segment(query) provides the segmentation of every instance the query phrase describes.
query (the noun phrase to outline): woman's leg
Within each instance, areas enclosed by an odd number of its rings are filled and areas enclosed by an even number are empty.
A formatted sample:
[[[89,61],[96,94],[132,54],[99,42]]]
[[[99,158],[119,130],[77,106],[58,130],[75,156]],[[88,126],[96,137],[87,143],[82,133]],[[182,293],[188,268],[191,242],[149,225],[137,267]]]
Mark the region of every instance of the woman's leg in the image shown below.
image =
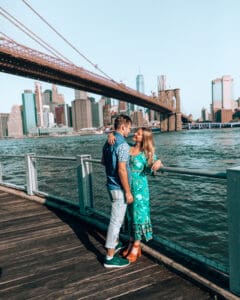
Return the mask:
[[[135,262],[141,255],[141,251],[140,242],[142,241],[138,240],[135,240],[132,246],[130,253],[128,254],[126,258],[131,262]]]

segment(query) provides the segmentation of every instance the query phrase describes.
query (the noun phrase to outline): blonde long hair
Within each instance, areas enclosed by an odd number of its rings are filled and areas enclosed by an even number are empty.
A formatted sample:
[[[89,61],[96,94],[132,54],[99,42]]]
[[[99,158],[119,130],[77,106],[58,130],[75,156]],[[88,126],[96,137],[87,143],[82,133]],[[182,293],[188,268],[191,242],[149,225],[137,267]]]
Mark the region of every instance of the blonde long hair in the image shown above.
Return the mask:
[[[154,160],[154,156],[155,150],[153,136],[151,129],[145,127],[141,127],[143,136],[142,145],[142,150],[143,150],[148,161],[149,166],[150,165],[152,164]]]

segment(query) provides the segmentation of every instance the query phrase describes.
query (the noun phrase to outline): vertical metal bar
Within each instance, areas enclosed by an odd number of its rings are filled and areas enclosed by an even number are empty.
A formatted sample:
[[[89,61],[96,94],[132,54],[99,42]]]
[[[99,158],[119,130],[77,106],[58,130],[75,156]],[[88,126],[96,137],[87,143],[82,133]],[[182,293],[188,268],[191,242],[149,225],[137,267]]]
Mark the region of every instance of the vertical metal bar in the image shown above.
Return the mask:
[[[35,154],[31,153],[29,153],[25,155],[26,169],[26,176],[27,190],[27,194],[32,195],[34,195],[34,191],[36,191],[38,187],[37,186],[37,174],[35,164],[36,161],[34,157]]]
[[[229,238],[229,258],[230,280],[230,291],[240,296],[240,167],[236,167],[227,170],[227,189],[228,211],[228,216]]]
[[[85,209],[87,205],[91,207],[93,206],[92,182],[92,177],[91,179],[92,173],[92,165],[84,160],[87,159],[91,159],[91,155],[78,155],[77,158],[77,166],[78,186],[79,206],[80,212],[84,214],[86,213]]]
[[[3,180],[3,170],[2,163],[0,163],[0,182],[4,181]]]

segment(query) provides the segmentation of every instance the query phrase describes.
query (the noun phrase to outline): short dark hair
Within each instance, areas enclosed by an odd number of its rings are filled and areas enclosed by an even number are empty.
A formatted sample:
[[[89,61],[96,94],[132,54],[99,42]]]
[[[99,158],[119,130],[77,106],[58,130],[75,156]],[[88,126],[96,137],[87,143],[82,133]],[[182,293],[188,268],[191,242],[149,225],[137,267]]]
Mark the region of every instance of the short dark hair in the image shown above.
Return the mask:
[[[131,119],[128,115],[121,114],[117,116],[114,122],[114,128],[115,130],[119,129],[121,125],[126,125],[130,123],[131,124],[132,124],[132,120]]]

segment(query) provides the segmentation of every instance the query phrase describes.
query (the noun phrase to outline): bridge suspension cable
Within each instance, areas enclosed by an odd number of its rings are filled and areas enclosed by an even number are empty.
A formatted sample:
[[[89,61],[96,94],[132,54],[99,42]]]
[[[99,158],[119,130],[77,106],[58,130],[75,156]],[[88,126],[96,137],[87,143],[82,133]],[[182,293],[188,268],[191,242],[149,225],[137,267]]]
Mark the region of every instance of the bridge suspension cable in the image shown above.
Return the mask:
[[[1,6],[0,8],[2,11],[1,10],[0,14],[4,17],[15,26],[26,34],[32,39],[53,55],[58,58],[61,58],[67,61],[68,63],[73,64],[73,62],[72,62],[58,51],[42,39],[28,28],[21,22],[4,9]],[[2,34],[6,37],[11,40],[8,36],[2,33],[0,34]]]
[[[114,80],[102,70],[99,68],[97,64],[95,64],[82,53],[70,42],[57,30],[43,17],[25,0],[22,0],[22,2],[30,8],[45,24],[49,27],[63,40],[74,50],[81,56],[90,64],[96,69],[100,72],[105,76],[116,83],[118,83]]]

